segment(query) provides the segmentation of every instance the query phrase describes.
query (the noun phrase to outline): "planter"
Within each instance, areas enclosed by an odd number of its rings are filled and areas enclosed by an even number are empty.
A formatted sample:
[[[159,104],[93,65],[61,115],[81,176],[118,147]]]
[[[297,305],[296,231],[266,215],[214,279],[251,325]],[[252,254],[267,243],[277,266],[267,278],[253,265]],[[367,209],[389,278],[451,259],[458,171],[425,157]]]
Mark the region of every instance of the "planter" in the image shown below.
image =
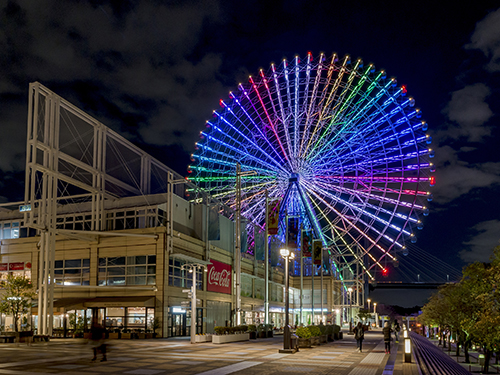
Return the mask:
[[[321,335],[320,338],[320,343],[327,343],[328,340],[328,336],[326,335]]]
[[[268,338],[272,338],[273,336],[273,330],[269,330],[271,331],[267,331],[266,337]]]
[[[309,338],[298,338],[298,344],[299,348],[311,348],[312,346],[311,339]]]
[[[91,339],[91,332],[84,332],[83,334],[83,338],[86,339]]]
[[[320,345],[320,337],[318,336],[314,336],[310,338],[311,340],[311,345]]]
[[[212,342],[215,344],[220,344],[233,342],[244,341],[248,341],[249,339],[249,333],[242,333],[238,334],[218,335],[213,335],[212,338]]]
[[[260,338],[267,338],[267,334],[266,331],[260,331],[258,332],[257,333],[257,337]]]
[[[206,335],[196,335],[195,338],[195,342],[212,342],[212,335],[208,334]]]
[[[131,333],[121,333],[121,339],[131,339]]]
[[[120,337],[121,333],[119,332],[109,332],[108,337],[110,339],[120,339]]]
[[[251,331],[253,332],[248,332],[249,334],[249,338],[252,339],[256,339],[257,337],[257,332],[255,331]]]
[[[327,334],[327,341],[329,342],[333,342],[334,340],[334,336],[333,334],[329,334],[328,336]]]

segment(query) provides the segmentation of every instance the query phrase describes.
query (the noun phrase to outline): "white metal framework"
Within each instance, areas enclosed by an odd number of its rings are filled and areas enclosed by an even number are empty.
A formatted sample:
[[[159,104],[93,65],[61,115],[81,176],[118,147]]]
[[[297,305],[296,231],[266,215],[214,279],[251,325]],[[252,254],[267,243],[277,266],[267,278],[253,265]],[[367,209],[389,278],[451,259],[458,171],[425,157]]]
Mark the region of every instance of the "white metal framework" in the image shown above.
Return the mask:
[[[106,235],[105,228],[104,201],[131,196],[143,196],[146,201],[148,194],[166,193],[166,200],[169,204],[166,223],[168,237],[167,242],[167,250],[172,248],[172,233],[171,206],[173,190],[182,177],[101,123],[37,82],[29,85],[29,102],[26,169],[25,205],[31,209],[24,212],[24,225],[38,230],[41,235],[38,274],[38,334],[51,334],[53,314],[55,235],[60,234],[78,239],[93,238],[97,235]],[[76,212],[81,207],[77,203],[91,202],[91,219],[84,231],[56,229],[57,205],[73,205]],[[113,235],[127,235],[123,233],[113,233]]]

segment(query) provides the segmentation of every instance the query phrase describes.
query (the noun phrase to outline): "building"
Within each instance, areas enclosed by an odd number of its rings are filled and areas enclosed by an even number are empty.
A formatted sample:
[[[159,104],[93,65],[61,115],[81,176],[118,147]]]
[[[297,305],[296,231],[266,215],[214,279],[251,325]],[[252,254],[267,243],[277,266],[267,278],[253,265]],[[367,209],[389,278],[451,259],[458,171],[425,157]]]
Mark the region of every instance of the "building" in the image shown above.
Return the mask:
[[[87,327],[96,322],[101,322],[109,328],[147,330],[156,317],[160,324],[159,335],[165,337],[188,335],[192,320],[186,291],[193,285],[193,274],[189,272],[190,265],[200,264],[196,271],[197,307],[196,316],[198,333],[213,332],[213,326],[235,324],[235,302],[234,212],[210,197],[202,194],[185,179],[90,116],[38,83],[31,83],[29,105],[25,201],[0,204],[0,278],[5,279],[8,273],[30,277],[37,290],[38,297],[29,320],[40,334],[53,334],[70,329],[70,320],[77,318]],[[241,296],[242,322],[248,324],[264,323],[265,264],[245,252],[241,262]],[[323,275],[323,288],[318,288],[320,277],[316,278],[315,294],[303,292],[302,303],[306,321],[339,321],[334,315],[335,295],[340,296],[340,284],[330,275]],[[270,273],[269,300],[270,324],[281,328],[284,323],[284,273],[279,261]],[[300,277],[292,277],[290,322],[296,322],[300,307]],[[3,316],[1,323],[8,330],[12,325],[11,317]],[[304,288],[312,287],[311,275],[303,278]],[[306,296],[313,294],[314,310]],[[319,307],[320,313],[313,316]]]

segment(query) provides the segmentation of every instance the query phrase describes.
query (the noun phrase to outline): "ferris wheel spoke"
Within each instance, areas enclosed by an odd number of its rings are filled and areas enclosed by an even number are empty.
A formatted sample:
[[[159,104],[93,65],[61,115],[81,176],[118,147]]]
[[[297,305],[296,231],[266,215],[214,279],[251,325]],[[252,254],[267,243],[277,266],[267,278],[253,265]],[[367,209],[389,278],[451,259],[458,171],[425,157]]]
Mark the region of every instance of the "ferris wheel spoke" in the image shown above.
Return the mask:
[[[364,273],[373,277],[372,267],[382,267],[382,262],[394,257],[392,252],[402,248],[406,240],[414,238],[413,229],[423,227],[418,216],[429,212],[423,201],[429,196],[425,186],[434,184],[434,178],[429,176],[435,167],[427,160],[434,155],[426,144],[430,143],[425,122],[418,120],[421,115],[412,98],[406,98],[406,87],[397,87],[395,79],[387,79],[384,71],[375,72],[374,65],[362,66],[362,60],[352,61],[348,55],[340,61],[336,55],[327,60],[322,54],[316,59],[309,52],[304,62],[297,58],[274,65],[266,72],[262,70],[230,96],[231,102],[220,101],[222,109],[216,111],[194,154],[191,180],[227,204],[235,206],[236,163],[240,164],[243,171],[256,171],[255,175],[244,177],[242,189],[242,214],[252,222],[247,228],[263,228],[265,207],[264,190],[273,198],[281,198],[278,238],[283,239],[287,225],[285,217],[297,216],[304,228],[312,229],[329,252],[333,271],[342,277],[329,249],[343,256],[358,256]],[[364,253],[371,262],[371,266],[363,264]]]

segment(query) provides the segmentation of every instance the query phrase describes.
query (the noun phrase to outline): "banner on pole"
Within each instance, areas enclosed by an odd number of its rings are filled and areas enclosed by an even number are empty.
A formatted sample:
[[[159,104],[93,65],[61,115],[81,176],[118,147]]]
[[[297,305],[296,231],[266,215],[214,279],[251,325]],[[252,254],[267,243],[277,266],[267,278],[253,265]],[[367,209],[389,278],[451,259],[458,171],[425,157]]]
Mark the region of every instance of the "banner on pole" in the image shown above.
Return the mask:
[[[208,239],[209,241],[213,241],[220,240],[220,230],[219,213],[219,209],[218,205],[211,205],[209,208],[208,217],[209,215],[208,234]]]
[[[264,260],[265,258],[265,241],[267,240],[265,235],[265,231],[259,231],[260,228],[258,226],[254,226],[255,251],[255,258],[258,260]]]
[[[274,235],[278,234],[279,224],[279,216],[280,202],[279,200],[275,200],[268,203],[268,234],[270,235]]]
[[[290,217],[288,220],[288,228],[287,245],[288,249],[296,249],[298,246],[297,242],[298,244],[299,223],[299,218],[297,217]]]
[[[240,247],[241,253],[247,253],[248,249],[248,240],[247,223],[247,219],[243,218],[241,219],[240,228]]]
[[[317,265],[320,265],[321,263],[322,243],[322,241],[320,240],[314,240],[313,243],[313,263]]]
[[[301,242],[302,256],[305,257],[311,257],[312,253],[312,241],[313,235],[312,237],[312,232],[310,231],[303,230],[302,233],[301,238]]]

